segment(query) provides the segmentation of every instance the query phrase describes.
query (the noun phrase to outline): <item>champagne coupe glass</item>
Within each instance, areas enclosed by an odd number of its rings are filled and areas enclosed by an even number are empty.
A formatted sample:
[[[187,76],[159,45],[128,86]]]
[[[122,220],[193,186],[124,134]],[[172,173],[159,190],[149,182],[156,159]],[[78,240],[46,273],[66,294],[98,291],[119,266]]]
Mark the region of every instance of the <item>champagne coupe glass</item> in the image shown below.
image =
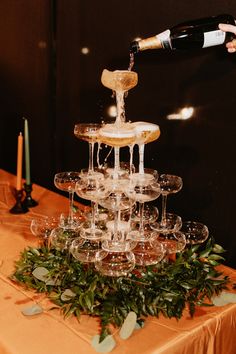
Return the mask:
[[[166,261],[168,258],[168,256],[173,255],[174,255],[179,252],[180,252],[185,248],[186,244],[186,239],[184,233],[183,233],[179,231],[175,231],[177,232],[163,233],[158,235],[157,240],[163,245],[166,252]]]
[[[157,207],[149,204],[145,204],[143,212],[143,222],[145,225],[154,223],[158,218],[159,216],[159,211]],[[138,203],[136,208],[133,211],[131,215],[131,219],[133,223],[138,224],[140,223],[140,208],[139,203]]]
[[[130,162],[121,161],[120,163],[120,167],[118,173],[118,177],[119,179],[124,177],[128,177],[135,172],[135,167],[134,165],[129,163]],[[110,178],[108,177],[114,178],[114,168],[107,164],[104,168],[104,174],[106,178]]]
[[[153,233],[152,231],[150,232],[146,229],[145,231],[144,212],[144,208],[145,202],[149,202],[155,200],[159,197],[161,193],[160,186],[157,180],[158,178],[158,174],[156,170],[150,169],[144,169],[144,173],[140,175],[135,173],[131,178],[134,185],[134,196],[135,200],[139,203],[139,231],[131,231],[129,234],[129,238],[139,240],[144,240],[150,238]]]
[[[44,217],[40,218],[36,218],[32,219],[30,226],[30,229],[33,235],[39,237],[40,240],[43,246],[48,246],[48,242],[51,232],[54,228],[58,227],[59,223],[59,217]]]
[[[181,233],[182,231],[184,235],[185,235],[187,244],[189,244],[191,245],[203,243],[207,239],[209,235],[209,231],[207,226],[202,223],[193,221],[186,221],[182,223]]]
[[[70,246],[70,252],[76,260],[77,260],[84,263],[91,263],[95,262],[96,258],[96,254],[100,249],[101,243],[99,239],[85,239],[80,237],[73,240]]]
[[[89,143],[89,167],[88,167],[90,172],[94,171],[94,146],[97,141],[98,143],[98,132],[102,125],[101,123],[79,123],[75,125],[74,130],[74,134],[76,137]]]
[[[99,140],[104,144],[114,147],[115,156],[114,167],[114,173],[118,178],[118,174],[120,169],[120,148],[123,147],[129,146],[134,144],[135,140],[135,132],[130,123],[127,123],[121,122],[118,124],[114,123],[110,124],[106,124],[100,129],[99,134]]]
[[[83,223],[81,227],[81,231],[80,236],[86,239],[98,239],[102,238],[104,234],[103,230],[97,227],[96,220],[96,207],[97,203],[101,198],[105,198],[109,193],[106,189],[104,183],[104,177],[102,173],[93,171],[95,172],[92,173],[88,170],[87,174],[83,171],[80,175],[78,180],[76,184],[75,190],[78,196],[84,199],[91,201],[91,220]]]
[[[73,207],[74,199],[75,185],[79,178],[79,172],[71,171],[69,172],[60,172],[55,174],[54,179],[54,183],[56,187],[60,190],[65,191],[69,193],[69,210],[68,219],[67,224],[68,222],[68,228],[75,228],[79,226],[80,222],[79,220],[75,220],[74,215]]]
[[[144,152],[145,144],[152,142],[158,139],[160,135],[160,130],[158,125],[152,123],[146,122],[139,121],[131,123],[136,134],[136,139],[135,143],[138,145],[139,149],[139,174],[143,174],[144,172]]]
[[[179,230],[182,224],[182,221],[180,216],[166,212],[167,198],[169,194],[174,194],[180,191],[181,190],[183,185],[182,178],[178,176],[169,174],[161,174],[158,181],[160,185],[162,198],[162,208],[161,221],[155,223],[151,225],[152,229],[157,231],[158,232],[168,232],[175,231]]]
[[[142,267],[153,265],[158,263],[164,258],[165,254],[165,249],[162,243],[156,238],[152,239],[139,240],[134,248],[133,248],[132,252],[134,253],[135,257],[135,261],[137,266]]]
[[[125,122],[125,121],[124,98],[125,94],[131,89],[137,85],[138,79],[138,75],[134,71],[126,70],[120,70],[110,71],[106,69],[104,69],[101,76],[101,81],[104,86],[112,90],[114,92],[116,96],[117,112],[116,122],[118,123]]]
[[[79,228],[69,229],[60,226],[53,229],[50,234],[48,242],[49,246],[62,251],[64,250],[68,250],[73,240],[78,238],[79,236]]]
[[[96,253],[95,268],[104,275],[113,277],[126,276],[134,269],[135,265],[135,257],[132,251],[122,252],[108,252],[102,249],[103,250],[100,250]]]

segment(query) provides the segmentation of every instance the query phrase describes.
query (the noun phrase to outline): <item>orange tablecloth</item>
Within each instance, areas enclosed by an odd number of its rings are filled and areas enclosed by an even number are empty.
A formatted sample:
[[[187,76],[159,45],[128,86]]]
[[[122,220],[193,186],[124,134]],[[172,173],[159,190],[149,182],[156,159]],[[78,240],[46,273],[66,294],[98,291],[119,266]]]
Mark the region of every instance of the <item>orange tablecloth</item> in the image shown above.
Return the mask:
[[[91,338],[98,333],[98,321],[88,316],[82,316],[79,324],[74,317],[64,320],[58,310],[50,310],[52,305],[44,295],[25,290],[8,279],[9,275],[14,271],[14,261],[18,259],[21,251],[29,245],[36,245],[37,241],[30,231],[29,225],[33,217],[43,215],[55,215],[68,210],[68,200],[61,196],[36,185],[33,186],[33,197],[39,202],[38,206],[31,209],[27,214],[13,215],[9,213],[9,209],[14,205],[14,199],[11,192],[11,187],[15,185],[15,177],[0,169],[0,354],[96,354],[90,344]],[[143,330],[136,330],[128,340],[122,340],[115,334],[117,345],[111,353],[118,354],[213,354],[236,354],[236,348],[234,335],[236,328],[236,304],[230,304],[222,307],[198,308],[192,320],[187,311],[180,320],[162,318],[158,319],[151,317],[147,319]],[[44,313],[30,317],[26,317],[21,313],[21,309],[38,302],[44,307]],[[224,271],[236,282],[236,270],[223,266]]]

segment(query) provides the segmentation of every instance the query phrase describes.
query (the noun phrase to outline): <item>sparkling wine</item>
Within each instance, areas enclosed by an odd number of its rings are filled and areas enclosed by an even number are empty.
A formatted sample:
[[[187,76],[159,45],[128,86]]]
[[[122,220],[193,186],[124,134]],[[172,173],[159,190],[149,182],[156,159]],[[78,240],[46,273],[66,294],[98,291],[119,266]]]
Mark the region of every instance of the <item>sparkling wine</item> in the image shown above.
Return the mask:
[[[131,50],[130,52],[130,59],[128,69],[128,71],[132,71],[132,70],[134,66],[135,60],[134,54]]]
[[[123,147],[129,145],[134,144],[136,136],[135,133],[134,129],[131,128],[129,123],[124,123],[119,125],[115,124],[107,124],[102,128],[100,130],[99,135],[99,139],[101,142],[110,146],[119,147]]]
[[[191,20],[177,25],[157,35],[131,43],[131,52],[134,53],[148,49],[168,49],[173,50],[178,49],[182,50],[197,49],[220,45],[232,40],[235,36],[231,33],[222,31],[218,29],[219,23],[223,23],[235,25],[235,20],[231,15],[225,14],[216,16],[208,17],[195,20]]]
[[[88,132],[90,131],[85,132],[75,131],[75,136],[80,139],[88,142],[97,142],[98,134],[98,133],[94,131],[95,132]]]
[[[145,144],[149,143],[158,139],[160,135],[160,130],[158,125],[151,123],[147,122],[137,121],[138,122],[133,122],[132,125],[133,126],[136,133],[136,143],[139,144]]]
[[[125,117],[124,98],[126,93],[131,89],[136,86],[138,81],[138,77],[137,73],[131,71],[131,69],[127,70],[122,70],[110,71],[106,69],[104,69],[101,76],[101,81],[104,86],[112,90],[115,95],[116,99],[117,111],[116,123],[125,122]]]

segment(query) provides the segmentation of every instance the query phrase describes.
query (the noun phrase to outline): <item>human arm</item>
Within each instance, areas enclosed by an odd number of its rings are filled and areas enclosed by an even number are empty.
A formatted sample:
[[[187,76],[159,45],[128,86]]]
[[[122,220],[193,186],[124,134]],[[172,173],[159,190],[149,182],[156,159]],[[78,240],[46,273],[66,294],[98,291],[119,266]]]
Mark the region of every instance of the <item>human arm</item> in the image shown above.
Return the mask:
[[[236,26],[228,24],[219,24],[219,29],[225,32],[230,32],[236,35]],[[226,47],[229,53],[233,53],[236,52],[236,38],[231,41],[227,43],[226,42]]]

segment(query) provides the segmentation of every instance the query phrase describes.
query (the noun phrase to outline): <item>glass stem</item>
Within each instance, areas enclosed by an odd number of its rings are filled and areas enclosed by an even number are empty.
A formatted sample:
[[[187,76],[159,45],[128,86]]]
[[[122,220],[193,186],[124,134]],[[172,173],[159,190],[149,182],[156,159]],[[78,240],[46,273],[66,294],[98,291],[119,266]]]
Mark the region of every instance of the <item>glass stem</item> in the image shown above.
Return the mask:
[[[133,155],[134,145],[130,145],[129,147],[130,155],[130,172],[129,170],[130,174],[131,175],[132,175],[132,171],[133,159]]]
[[[144,237],[144,222],[143,218],[144,214],[144,204],[143,202],[139,202],[139,219],[140,217],[139,226],[139,232],[141,237]]]
[[[110,147],[110,149],[104,160],[104,161],[103,165],[105,166],[110,155],[113,149],[113,147]]]
[[[116,124],[120,124],[121,122],[125,122],[125,118],[124,101],[124,91],[116,91],[116,97],[117,113]]]
[[[93,171],[94,169],[93,163],[94,159],[94,142],[89,142],[89,172]]]
[[[114,214],[114,226],[113,230],[112,241],[117,241],[118,239],[118,215],[119,211],[117,209]]]
[[[115,241],[118,241],[118,231],[120,219],[120,208],[118,207],[120,204],[120,197],[121,196],[117,195],[117,209],[115,210],[114,221],[113,237],[111,238]]]
[[[139,172],[140,174],[144,174],[144,146],[145,146],[144,144],[140,144],[139,147]]]
[[[73,221],[74,214],[73,209],[74,195],[74,191],[69,191],[69,208],[68,223],[70,225],[72,225]]]
[[[118,172],[120,168],[120,148],[118,147],[114,147],[115,156],[114,169],[114,178],[118,178]]]
[[[100,156],[101,144],[99,141],[97,148],[97,165],[99,169],[101,168],[100,161]]]
[[[164,226],[165,228],[166,224],[166,211],[167,199],[167,195],[163,194],[162,195],[162,215],[161,222],[161,226]]]
[[[95,228],[95,215],[96,203],[93,201],[91,201],[91,229],[94,230]]]

